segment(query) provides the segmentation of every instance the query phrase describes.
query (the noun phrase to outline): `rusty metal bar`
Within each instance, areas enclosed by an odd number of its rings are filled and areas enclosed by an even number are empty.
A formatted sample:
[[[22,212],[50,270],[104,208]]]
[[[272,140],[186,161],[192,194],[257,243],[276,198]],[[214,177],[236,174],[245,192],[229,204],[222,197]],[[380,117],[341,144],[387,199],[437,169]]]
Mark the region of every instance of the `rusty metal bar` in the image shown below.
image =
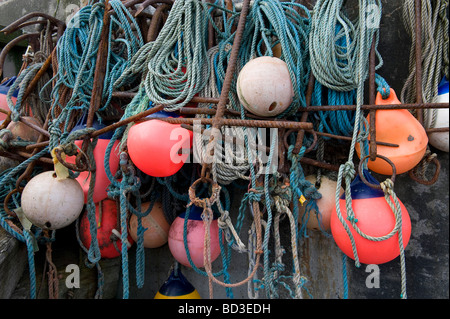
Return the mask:
[[[308,84],[305,104],[306,102],[306,107],[310,106],[313,90],[314,90],[315,78],[312,72],[311,72]],[[304,134],[305,132],[304,130],[300,130],[298,133],[295,145],[293,151],[294,155],[299,153],[303,143]],[[306,122],[309,113],[308,111],[304,111],[301,117],[301,122]]]
[[[230,55],[229,63],[227,69],[220,97],[215,116],[213,119],[212,124],[213,129],[220,129],[223,123],[223,117],[225,113],[226,105],[228,99],[228,95],[231,88],[231,84],[234,74],[235,70],[242,38],[246,22],[246,19],[249,9],[250,0],[244,0],[241,14],[239,20],[237,29],[233,43],[232,49]],[[214,142],[214,138],[212,134],[211,138],[210,143]],[[214,147],[211,148],[213,151]]]
[[[110,16],[108,12],[109,7],[109,0],[105,0],[105,8],[103,20],[103,25],[101,33],[101,38],[97,54],[96,66],[94,76],[94,83],[92,91],[90,105],[87,120],[86,127],[92,127],[93,122],[95,113],[99,108],[102,101],[103,90],[104,80],[106,73],[106,67],[107,58],[109,37],[108,36]]]
[[[284,128],[289,129],[302,130],[301,129],[310,131],[313,130],[313,124],[306,122],[282,121],[274,121],[254,120],[232,119],[221,119],[221,125],[228,126],[243,126],[247,127],[270,128]],[[213,125],[215,119],[207,118],[170,118],[148,117],[141,120],[144,121],[155,119],[163,121],[174,124],[184,124],[193,125],[196,121],[202,125]]]
[[[38,17],[48,20],[59,28],[65,28],[65,23],[62,21],[58,19],[53,16],[43,13],[39,12],[33,12],[28,14],[27,14],[12,23],[1,30],[0,31],[6,34],[8,34],[15,31],[20,28],[23,23],[33,18]],[[35,22],[38,23],[40,22]]]
[[[361,106],[361,110],[379,110],[400,109],[418,109],[441,108],[449,108],[449,103],[420,103],[422,104],[414,103],[410,104],[397,104],[375,105],[369,105],[371,104]],[[325,111],[348,110],[356,110],[356,105],[340,105],[338,106],[311,106],[305,109],[310,112],[321,111]]]
[[[28,33],[19,36],[9,42],[5,45],[1,51],[0,56],[0,76],[2,76],[4,63],[7,55],[12,48],[21,42],[27,39],[31,42],[34,39],[38,39],[40,35],[40,33]]]
[[[205,103],[218,104],[219,102],[219,98],[203,97],[194,96],[190,101],[190,102],[195,103]],[[112,97],[116,98],[131,99],[135,97],[137,93],[135,92],[124,92],[118,91],[112,93]]]
[[[28,121],[28,120],[22,117],[20,118],[20,122],[21,122],[27,126],[33,129],[43,135],[47,137],[50,137],[50,135],[48,131],[33,123]]]
[[[406,104],[389,104],[381,105],[371,104],[361,105],[361,110],[396,109],[419,109],[442,108],[449,108],[449,103],[408,103]],[[356,105],[323,105],[319,106],[308,106],[301,109],[302,111],[307,112],[327,111],[348,110],[352,111],[356,110]],[[216,104],[220,101],[218,98],[200,97],[194,96],[190,102],[195,103],[207,103]],[[111,95],[116,98],[132,98],[137,94],[133,92],[115,92]],[[213,107],[212,110],[216,110]]]
[[[25,101],[34,89],[43,75],[46,73],[52,62],[52,55],[54,54],[50,54],[47,58],[46,60],[39,71],[38,71],[33,79],[28,86],[24,94],[22,101]],[[56,50],[56,49],[57,48],[53,49]]]
[[[376,37],[374,34],[371,49],[369,59],[369,104],[375,104],[375,70],[376,57],[375,50]],[[375,161],[377,152],[376,135],[376,110],[371,109],[369,112],[369,156],[370,160]]]
[[[328,133],[315,131],[315,134],[326,137],[337,139],[352,141],[352,137],[336,135]],[[392,147],[399,147],[399,145],[397,144],[389,143],[380,141],[376,141],[374,142],[378,145]]]

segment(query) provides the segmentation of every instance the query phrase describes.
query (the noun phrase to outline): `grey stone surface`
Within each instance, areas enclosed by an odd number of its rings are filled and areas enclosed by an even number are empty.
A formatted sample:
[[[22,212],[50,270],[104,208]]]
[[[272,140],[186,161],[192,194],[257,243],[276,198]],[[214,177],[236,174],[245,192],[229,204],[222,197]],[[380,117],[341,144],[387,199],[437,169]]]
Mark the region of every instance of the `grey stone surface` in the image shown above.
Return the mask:
[[[0,228],[0,299],[10,298],[14,291],[22,275],[27,263],[27,254],[25,246],[6,232],[1,226]]]

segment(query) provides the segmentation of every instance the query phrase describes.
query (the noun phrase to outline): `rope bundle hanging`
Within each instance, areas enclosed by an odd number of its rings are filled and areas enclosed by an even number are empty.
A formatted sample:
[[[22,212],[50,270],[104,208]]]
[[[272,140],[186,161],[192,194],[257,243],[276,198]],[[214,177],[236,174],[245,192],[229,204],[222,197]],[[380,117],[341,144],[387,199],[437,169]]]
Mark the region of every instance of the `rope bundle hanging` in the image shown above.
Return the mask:
[[[370,27],[363,26],[357,21],[352,21],[343,9],[343,1],[318,1],[315,6],[310,35],[311,68],[316,80],[312,101],[312,105],[352,105],[356,103],[359,71],[358,66],[361,58],[363,66],[361,77],[363,81],[367,78],[369,70],[369,57],[370,44],[375,40],[375,52],[379,62],[375,67],[375,71],[382,66],[383,61],[377,49],[379,38],[378,26],[381,12],[381,1],[367,1],[367,16],[374,20],[366,20]],[[310,116],[317,126],[319,131],[326,132],[336,135],[351,136],[355,119],[355,112],[338,110],[329,112],[320,111],[314,116]],[[364,38],[360,38],[361,28],[367,28],[367,32],[364,32]],[[359,48],[364,49],[362,53]]]
[[[449,36],[448,31],[449,25],[448,16],[448,0],[436,1],[427,0],[421,2],[421,19],[420,23],[422,32],[421,36],[422,40],[422,45],[421,56],[416,56],[416,51],[414,45],[412,46],[409,57],[409,74],[405,82],[401,92],[400,98],[403,103],[412,103],[416,102],[417,95],[416,88],[416,59],[420,59],[422,67],[422,99],[424,103],[432,103],[435,98],[438,94],[438,86],[443,77],[449,78]],[[403,3],[403,22],[406,30],[413,44],[415,43],[416,36],[415,25],[416,21],[414,0],[405,0]],[[424,120],[423,122],[426,127],[435,127],[437,109],[431,109],[429,110],[424,110]]]
[[[193,96],[199,92],[207,82],[208,78],[203,78],[202,67],[206,63],[207,49],[206,45],[208,25],[208,12],[204,1],[181,0],[174,3],[167,19],[156,40],[146,44],[134,55],[129,67],[125,71],[123,75],[116,81],[120,84],[134,74],[142,73],[142,83],[149,100],[156,104],[165,104],[165,111],[175,111],[189,103]]]
[[[109,110],[113,90],[118,88],[114,84],[127,67],[130,60],[143,44],[143,40],[138,27],[136,33],[131,29],[131,24],[137,25],[135,19],[120,1],[114,0],[109,2],[115,13],[111,18],[109,26],[103,25],[105,5],[102,1],[81,8],[72,19],[67,29],[56,46],[58,69],[57,73],[48,85],[56,81],[52,90],[52,122],[50,126],[51,138],[51,145],[54,147],[63,142],[68,135],[70,119],[75,111],[87,112],[89,108],[94,84],[94,74],[96,67],[97,56],[102,30],[105,26],[109,29],[107,65],[102,97],[102,105],[97,111],[97,118],[101,123],[102,119],[98,113]],[[69,88],[71,92],[67,100],[61,98],[62,88]],[[133,78],[130,78],[120,84],[124,86],[133,82]],[[117,32],[116,30],[122,30],[123,34]]]

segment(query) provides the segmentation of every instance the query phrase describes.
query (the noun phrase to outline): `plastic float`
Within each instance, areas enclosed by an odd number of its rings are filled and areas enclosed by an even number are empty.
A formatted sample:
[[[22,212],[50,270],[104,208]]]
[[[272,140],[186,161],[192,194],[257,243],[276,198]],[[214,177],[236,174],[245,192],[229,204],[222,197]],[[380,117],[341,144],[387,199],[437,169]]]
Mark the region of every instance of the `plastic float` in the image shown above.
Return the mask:
[[[290,106],[293,100],[294,91],[287,65],[283,60],[275,57],[263,56],[254,59],[245,64],[238,76],[237,83],[237,91],[239,100],[246,110],[256,115],[267,117],[272,117],[280,114]]]
[[[377,154],[384,156],[390,159],[395,165],[397,174],[405,173],[415,167],[422,159],[426,151],[428,142],[428,138],[424,128],[416,118],[407,109],[377,109],[375,117],[376,140],[399,145],[398,147],[393,147],[381,145],[377,145]],[[372,171],[384,175],[392,175],[392,168],[390,164],[378,157],[376,160],[368,162],[368,168]],[[390,104],[401,104],[396,95],[395,91],[391,87],[388,99],[383,99],[380,93],[377,93],[376,102],[377,105]],[[360,158],[360,144],[356,143],[355,150]],[[367,118],[369,122],[369,115]]]

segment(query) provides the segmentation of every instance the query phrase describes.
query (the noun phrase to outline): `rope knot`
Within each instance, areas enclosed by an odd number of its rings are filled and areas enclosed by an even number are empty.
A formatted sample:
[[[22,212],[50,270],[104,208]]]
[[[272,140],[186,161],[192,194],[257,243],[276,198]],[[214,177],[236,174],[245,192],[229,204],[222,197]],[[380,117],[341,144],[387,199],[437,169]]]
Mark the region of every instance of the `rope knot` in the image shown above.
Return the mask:
[[[13,137],[12,133],[11,131],[7,129],[4,129],[0,131],[0,149],[1,151],[5,151],[9,148],[10,142]]]
[[[256,202],[260,202],[262,198],[263,192],[264,192],[263,188],[258,188],[258,187],[256,188],[250,188],[247,194],[250,201]]]
[[[394,184],[391,179],[387,178],[384,182],[380,183],[380,185],[384,193],[387,194],[392,195],[393,191]]]
[[[356,172],[355,167],[353,162],[349,161],[345,163],[343,169],[343,175],[344,177],[352,179],[355,176]]]

